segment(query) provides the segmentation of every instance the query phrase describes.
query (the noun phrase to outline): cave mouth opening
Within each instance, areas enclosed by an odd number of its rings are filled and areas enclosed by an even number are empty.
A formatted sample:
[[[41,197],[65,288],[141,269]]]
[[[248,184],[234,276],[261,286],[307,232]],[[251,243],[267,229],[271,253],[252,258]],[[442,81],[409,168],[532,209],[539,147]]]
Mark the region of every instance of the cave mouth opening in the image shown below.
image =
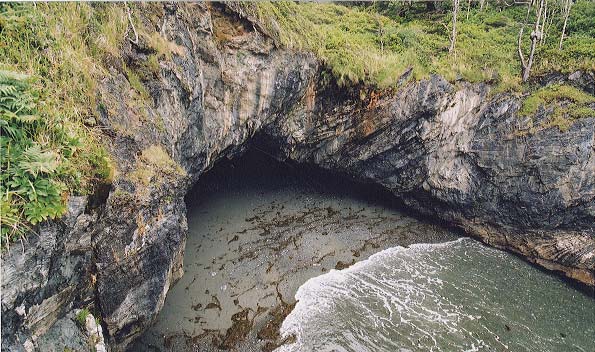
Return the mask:
[[[305,192],[311,192],[326,195],[330,197],[337,197],[341,196],[366,201],[387,207],[393,208],[414,217],[423,218],[420,214],[413,212],[404,206],[402,202],[389,191],[379,185],[359,182],[343,174],[327,170],[308,164],[300,164],[290,161],[280,161],[266,148],[254,143],[246,149],[242,154],[231,158],[223,158],[215,163],[212,168],[200,176],[200,178],[186,194],[185,201],[189,211],[221,192],[233,191],[238,192],[249,189],[262,191],[279,190],[287,187],[298,186]],[[430,222],[434,219],[422,219]]]
[[[449,241],[459,238],[460,234],[432,221],[415,216],[405,211],[399,200],[387,190],[377,185],[359,183],[345,176],[309,165],[280,162],[262,147],[252,143],[242,155],[219,161],[203,175],[186,196],[188,231],[184,257],[184,275],[168,292],[165,304],[154,325],[139,338],[131,350],[168,350],[187,351],[212,348],[256,350],[278,342],[279,325],[290,311],[298,288],[309,279],[334,269],[343,269],[384,249],[418,243],[432,243]]]

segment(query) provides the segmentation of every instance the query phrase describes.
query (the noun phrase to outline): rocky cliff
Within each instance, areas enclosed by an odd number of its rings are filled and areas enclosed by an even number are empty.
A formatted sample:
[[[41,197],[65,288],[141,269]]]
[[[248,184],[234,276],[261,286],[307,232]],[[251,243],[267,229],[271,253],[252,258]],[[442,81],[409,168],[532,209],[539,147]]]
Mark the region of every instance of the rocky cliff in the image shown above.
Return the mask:
[[[547,118],[548,111],[540,111],[537,116],[522,118],[517,115],[520,104],[519,98],[509,94],[491,95],[488,86],[463,83],[451,84],[436,76],[426,80],[409,84],[396,92],[362,104],[356,99],[339,99],[322,97],[315,101],[313,112],[306,106],[298,107],[286,118],[269,127],[269,135],[273,136],[285,155],[299,162],[313,163],[322,167],[347,173],[362,181],[380,184],[390,190],[408,205],[421,213],[434,216],[461,227],[490,245],[514,251],[531,261],[550,269],[563,271],[566,275],[590,285],[594,285],[595,247],[594,227],[595,211],[595,188],[594,119],[590,118],[577,120],[567,132],[561,132],[556,128],[546,128],[528,132],[532,126]]]
[[[171,59],[159,62],[159,72],[142,80],[150,96],[143,98],[137,94],[116,62],[99,85],[100,126],[116,168],[114,182],[92,198],[71,198],[69,215],[59,223],[47,224],[22,247],[14,246],[2,259],[2,350],[31,350],[54,323],[82,304],[91,302],[107,330],[107,341],[112,350],[121,350],[150,324],[162,306],[169,287],[180,277],[187,229],[184,196],[194,182],[220,158],[233,158],[255,142],[282,158],[339,172],[363,182],[380,184],[417,211],[459,227],[491,245],[516,252],[533,262],[590,285],[595,285],[595,116],[578,120],[565,133],[554,127],[535,128],[553,112],[543,109],[531,117],[519,117],[520,98],[512,94],[493,94],[486,84],[450,83],[436,75],[414,83],[405,75],[398,89],[378,92],[368,87],[341,88],[321,77],[324,68],[313,54],[286,50],[276,45],[241,9],[202,4],[149,4],[142,20],[177,47]],[[128,67],[139,70],[152,51],[142,42],[126,43],[122,56]],[[593,73],[578,73],[576,84],[589,92],[594,83]]]

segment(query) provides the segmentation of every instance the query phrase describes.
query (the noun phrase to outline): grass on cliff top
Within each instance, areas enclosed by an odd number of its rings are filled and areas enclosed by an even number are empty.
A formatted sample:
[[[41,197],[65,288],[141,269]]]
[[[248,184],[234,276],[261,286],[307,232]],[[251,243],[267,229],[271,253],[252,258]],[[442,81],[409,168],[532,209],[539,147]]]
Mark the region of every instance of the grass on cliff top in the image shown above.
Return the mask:
[[[441,12],[426,12],[423,4],[408,4],[386,2],[363,6],[348,6],[326,3],[258,2],[254,11],[265,28],[287,47],[313,51],[324,62],[340,84],[367,83],[383,88],[395,85],[403,73],[411,67],[414,78],[419,79],[434,73],[439,74],[452,81],[460,78],[472,82],[489,81],[498,83],[501,90],[519,89],[521,85],[519,60],[517,54],[517,38],[520,24],[524,19],[526,8],[519,6],[497,9],[492,6],[482,11],[474,7],[467,14],[466,5],[462,5],[459,17],[457,42],[454,56],[448,53],[451,15],[447,7]],[[534,68],[535,75],[551,71],[570,72],[577,69],[595,70],[595,2],[579,0],[572,8],[564,50],[558,51],[557,45],[562,24],[561,19],[554,20],[549,31],[549,36],[538,51]]]
[[[109,178],[111,174],[110,162],[106,152],[101,146],[94,128],[96,113],[96,77],[100,76],[103,70],[97,57],[101,53],[118,51],[116,33],[122,31],[123,15],[121,7],[70,3],[56,4],[33,4],[5,3],[0,5],[0,163],[0,234],[3,249],[32,230],[34,225],[48,219],[60,217],[66,210],[65,202],[70,194],[90,194],[98,182]]]

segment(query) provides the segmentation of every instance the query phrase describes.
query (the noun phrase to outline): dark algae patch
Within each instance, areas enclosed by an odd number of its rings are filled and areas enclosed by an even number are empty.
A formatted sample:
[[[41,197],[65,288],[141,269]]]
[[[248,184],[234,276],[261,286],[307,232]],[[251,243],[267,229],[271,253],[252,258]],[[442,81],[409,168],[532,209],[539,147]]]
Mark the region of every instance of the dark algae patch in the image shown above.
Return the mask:
[[[270,319],[263,328],[258,331],[257,337],[262,340],[266,341],[265,345],[262,347],[262,351],[270,352],[282,345],[286,343],[291,343],[295,341],[295,337],[291,336],[281,339],[279,330],[284,320],[291,312],[297,302],[290,304],[283,302],[270,312],[269,313]]]
[[[248,309],[244,309],[237,313],[233,314],[231,318],[232,322],[232,326],[228,329],[219,346],[220,348],[225,349],[229,349],[237,345],[239,341],[244,341],[246,337],[252,328],[254,323],[253,319],[249,319],[248,314],[250,310]]]

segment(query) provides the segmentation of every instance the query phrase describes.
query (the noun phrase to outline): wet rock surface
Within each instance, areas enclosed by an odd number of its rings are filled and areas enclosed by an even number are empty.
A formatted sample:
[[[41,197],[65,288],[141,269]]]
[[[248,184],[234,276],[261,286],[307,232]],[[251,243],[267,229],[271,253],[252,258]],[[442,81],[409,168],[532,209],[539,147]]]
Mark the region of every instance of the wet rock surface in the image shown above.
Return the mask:
[[[38,236],[31,236],[24,250],[16,245],[2,257],[2,350],[22,349],[26,341],[33,341],[75,305],[90,301],[103,320],[107,341],[112,350],[122,350],[154,321],[172,284],[181,277],[187,231],[184,197],[192,185],[220,159],[235,157],[254,144],[281,158],[329,169],[387,189],[413,209],[462,228],[492,245],[518,252],[531,261],[593,286],[595,279],[595,160],[594,141],[595,117],[579,119],[565,132],[546,125],[552,111],[541,109],[532,117],[518,117],[520,98],[510,94],[493,94],[485,84],[450,83],[436,76],[417,82],[407,82],[406,76],[398,89],[379,92],[367,87],[340,88],[319,79],[323,67],[312,54],[281,49],[254,24],[223,5],[198,3],[194,4],[145,4],[138,9],[141,22],[178,47],[170,60],[160,61],[158,73],[142,77],[150,97],[142,99],[129,83],[120,64],[115,60],[99,84],[99,122],[116,171],[110,190],[95,198],[93,210],[57,223],[43,225]],[[138,45],[126,42],[121,52],[129,68],[140,71],[152,49],[141,39]],[[589,72],[560,78],[592,92]]]

